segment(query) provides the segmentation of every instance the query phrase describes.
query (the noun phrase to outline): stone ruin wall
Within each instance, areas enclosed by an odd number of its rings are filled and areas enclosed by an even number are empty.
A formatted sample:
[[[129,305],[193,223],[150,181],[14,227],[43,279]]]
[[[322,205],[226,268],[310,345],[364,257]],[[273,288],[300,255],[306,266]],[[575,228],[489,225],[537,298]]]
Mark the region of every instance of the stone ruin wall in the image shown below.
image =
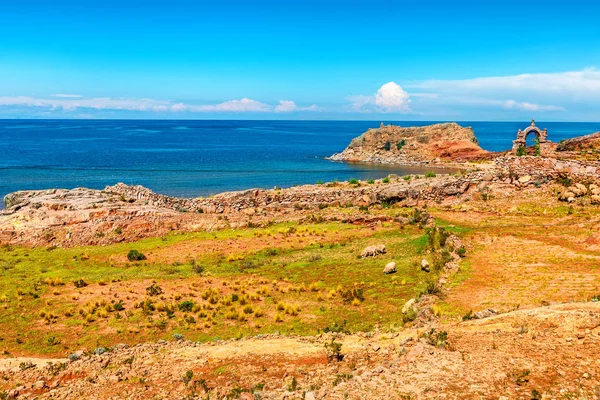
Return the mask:
[[[532,156],[508,156],[496,158],[494,161],[497,173],[521,176],[525,175],[529,175],[533,177],[545,177],[554,180],[561,177],[566,176],[577,181],[591,183],[596,183],[600,182],[600,163],[593,163],[574,160],[565,160]]]

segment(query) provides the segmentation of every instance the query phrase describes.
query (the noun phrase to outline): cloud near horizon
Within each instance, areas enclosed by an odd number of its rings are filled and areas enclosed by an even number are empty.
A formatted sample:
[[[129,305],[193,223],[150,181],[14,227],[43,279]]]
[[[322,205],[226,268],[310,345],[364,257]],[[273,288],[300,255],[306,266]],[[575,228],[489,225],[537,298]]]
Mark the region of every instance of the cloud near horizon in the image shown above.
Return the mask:
[[[478,109],[500,109],[526,112],[561,113],[572,110],[589,109],[600,110],[600,71],[595,68],[587,68],[582,70],[552,73],[525,74],[489,77],[482,77],[458,80],[428,80],[408,82],[404,85],[415,99],[419,99],[419,108],[447,107],[447,109],[456,109],[463,107]]]
[[[94,98],[84,98],[78,95],[55,94],[46,99],[26,96],[0,96],[0,107],[17,107],[40,108],[52,111],[58,110],[73,111],[83,109],[152,112],[157,113],[180,113],[184,112],[197,113],[207,113],[211,112],[224,113],[256,113],[273,112],[320,111],[319,107],[315,104],[307,107],[299,107],[292,101],[282,100],[275,106],[247,98],[243,98],[239,100],[231,100],[216,104],[206,105],[193,105],[181,103],[175,103],[171,101],[145,98],[138,99]]]
[[[551,73],[525,74],[452,80],[433,79],[398,83],[391,81],[382,85],[372,94],[346,97],[347,103],[322,107],[315,104],[302,107],[291,100],[280,100],[274,105],[246,97],[213,104],[190,104],[176,101],[145,98],[115,98],[105,97],[87,98],[77,94],[55,94],[42,98],[26,96],[0,96],[0,112],[5,115],[53,117],[57,116],[76,117],[76,113],[83,115],[107,115],[106,111],[143,112],[162,117],[166,115],[189,114],[265,114],[294,115],[302,112],[319,113],[320,118],[339,118],[343,116],[378,114],[396,114],[408,119],[467,120],[471,118],[488,119],[513,119],[537,117],[541,114],[547,118],[565,118],[575,120],[598,120],[600,108],[600,70],[592,67],[583,70]]]

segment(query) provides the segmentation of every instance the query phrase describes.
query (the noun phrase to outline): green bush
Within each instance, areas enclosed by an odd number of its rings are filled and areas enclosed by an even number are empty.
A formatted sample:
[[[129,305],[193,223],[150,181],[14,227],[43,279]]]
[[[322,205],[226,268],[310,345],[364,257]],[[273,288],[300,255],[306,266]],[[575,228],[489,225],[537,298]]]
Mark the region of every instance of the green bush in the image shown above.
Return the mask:
[[[370,179],[366,182],[369,184],[374,184],[374,180],[372,179]]]
[[[353,178],[349,180],[349,184],[357,185],[360,182],[357,179]]]
[[[385,177],[382,181],[384,183],[389,183],[390,181],[389,177]]]
[[[187,300],[178,304],[178,308],[180,311],[187,312],[191,312],[194,306],[194,302],[192,301]]]
[[[128,260],[131,261],[139,261],[146,260],[146,256],[142,253],[137,250],[130,250],[127,255]]]
[[[78,288],[82,288],[87,286],[89,284],[82,279],[78,279],[73,282],[75,287]]]
[[[401,150],[406,143],[404,139],[401,140],[401,141],[396,144],[398,145],[396,145],[398,150]]]
[[[327,353],[327,357],[329,361],[335,360],[340,361],[342,360],[344,356],[342,355],[341,351],[342,347],[342,343],[337,342],[336,343],[334,337],[333,339],[332,337],[331,342],[325,343],[325,348]]]
[[[155,283],[154,283],[145,289],[148,296],[157,296],[163,293],[163,292],[162,288]]]
[[[516,155],[520,157],[521,156],[525,156],[526,154],[526,148],[524,146],[520,145],[517,150]]]
[[[429,171],[425,173],[425,177],[428,178],[436,177],[436,173],[431,171]]]
[[[385,146],[384,144],[384,148],[386,151],[390,151],[391,147],[391,143],[390,141],[386,141]]]

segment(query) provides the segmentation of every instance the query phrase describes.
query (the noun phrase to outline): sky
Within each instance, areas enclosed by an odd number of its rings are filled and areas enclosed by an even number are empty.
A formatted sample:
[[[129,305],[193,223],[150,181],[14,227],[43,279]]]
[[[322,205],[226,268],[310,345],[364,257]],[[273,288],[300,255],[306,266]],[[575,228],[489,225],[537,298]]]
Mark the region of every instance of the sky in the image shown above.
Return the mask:
[[[343,0],[234,1],[230,0],[143,0],[0,0],[0,118],[129,118],[192,119],[303,119],[459,121],[493,120],[600,121],[600,1],[521,1]]]

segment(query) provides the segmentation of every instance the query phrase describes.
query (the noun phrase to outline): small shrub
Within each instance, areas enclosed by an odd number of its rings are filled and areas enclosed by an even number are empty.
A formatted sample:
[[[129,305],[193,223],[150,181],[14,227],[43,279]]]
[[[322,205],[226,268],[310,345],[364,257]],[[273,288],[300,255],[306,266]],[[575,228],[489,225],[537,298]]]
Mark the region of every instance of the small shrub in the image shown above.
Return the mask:
[[[370,179],[366,182],[369,184],[374,184],[374,180],[372,179]]]
[[[421,294],[440,295],[442,294],[442,292],[436,281],[433,279],[428,279],[425,287],[421,293]]]
[[[359,207],[359,209],[360,212],[367,212],[369,211],[369,207],[367,206],[363,206],[365,205]]]
[[[187,300],[178,304],[178,308],[180,311],[187,312],[191,312],[194,306],[194,302],[192,301]]]
[[[462,318],[463,321],[471,320],[475,318],[475,317],[472,310],[469,310]]]
[[[520,157],[526,155],[526,148],[522,145],[520,145],[517,149],[516,155]]]
[[[87,286],[88,284],[83,279],[80,279],[73,281],[75,287],[78,288],[82,288]]]
[[[459,247],[461,248],[458,248],[456,252],[457,252],[458,255],[462,258],[464,258],[466,255],[466,249],[463,247]]]
[[[288,384],[288,391],[291,392],[295,392],[298,388],[298,386],[297,381],[295,376],[293,376],[291,382],[289,386]]]
[[[103,347],[99,347],[94,350],[93,354],[97,355],[101,355],[107,352],[107,349]]]
[[[322,332],[327,333],[331,332],[332,333],[348,333],[348,332],[345,327],[346,327],[347,321],[345,320],[340,324],[336,323],[335,321],[331,327],[327,326],[322,329]]]
[[[425,177],[428,178],[436,177],[436,173],[432,171],[429,171],[425,173]]]
[[[437,331],[434,327],[428,332],[422,335],[430,345],[437,347],[446,347],[447,342],[448,338],[448,335],[446,331]]]
[[[313,262],[320,261],[322,258],[322,256],[318,254],[314,254],[309,257],[309,262]]]
[[[155,283],[154,283],[145,289],[148,296],[157,296],[163,293],[163,292],[162,288]]]
[[[117,301],[119,302],[114,303],[113,307],[115,311],[120,311],[124,310],[124,306],[122,300]]]
[[[404,314],[402,316],[402,320],[403,324],[406,324],[415,320],[417,316],[418,312],[415,307],[410,307],[408,311]]]
[[[401,150],[406,144],[406,142],[403,138],[401,141],[397,143],[396,148],[397,146],[397,150]]]
[[[384,177],[386,178],[383,178],[382,182],[385,183],[389,183],[390,181],[389,177]]]
[[[386,151],[390,151],[391,149],[391,143],[390,141],[386,141],[385,145],[384,143],[384,148]]]
[[[406,181],[410,181],[412,177],[411,175],[406,175],[402,178]]]
[[[558,182],[565,187],[567,187],[571,186],[572,182],[572,181],[569,177],[565,176],[561,176],[563,177],[558,178]]]
[[[147,259],[145,255],[137,250],[136,250],[133,249],[128,252],[127,257],[129,261],[140,261],[145,260]]]
[[[36,365],[30,361],[26,361],[28,362],[21,362],[19,365],[20,370],[23,371],[28,370],[26,369],[31,369],[36,367]]]
[[[363,289],[359,288],[356,288],[347,290],[341,292],[341,296],[344,300],[346,302],[351,302],[355,299],[357,299],[362,302],[364,299]]]
[[[51,336],[47,338],[47,344],[51,346],[54,346],[60,344],[60,342],[55,336]]]
[[[192,269],[196,274],[201,275],[204,273],[205,269],[204,265],[196,264],[197,263],[193,260],[192,260],[189,262],[192,267]]]
[[[194,373],[190,370],[188,370],[182,377],[182,381],[184,382],[185,386],[187,386],[193,378]]]
[[[334,342],[336,340],[332,337],[331,342],[325,343],[325,347],[327,355],[327,357],[329,361],[333,361],[334,360],[339,361],[343,360],[343,354],[341,353],[342,347],[342,343],[338,342]]]
[[[332,384],[334,387],[345,381],[352,379],[352,374],[337,374],[335,379]]]
[[[349,184],[356,185],[360,184],[359,183],[359,181],[357,179],[353,178],[349,180]]]

